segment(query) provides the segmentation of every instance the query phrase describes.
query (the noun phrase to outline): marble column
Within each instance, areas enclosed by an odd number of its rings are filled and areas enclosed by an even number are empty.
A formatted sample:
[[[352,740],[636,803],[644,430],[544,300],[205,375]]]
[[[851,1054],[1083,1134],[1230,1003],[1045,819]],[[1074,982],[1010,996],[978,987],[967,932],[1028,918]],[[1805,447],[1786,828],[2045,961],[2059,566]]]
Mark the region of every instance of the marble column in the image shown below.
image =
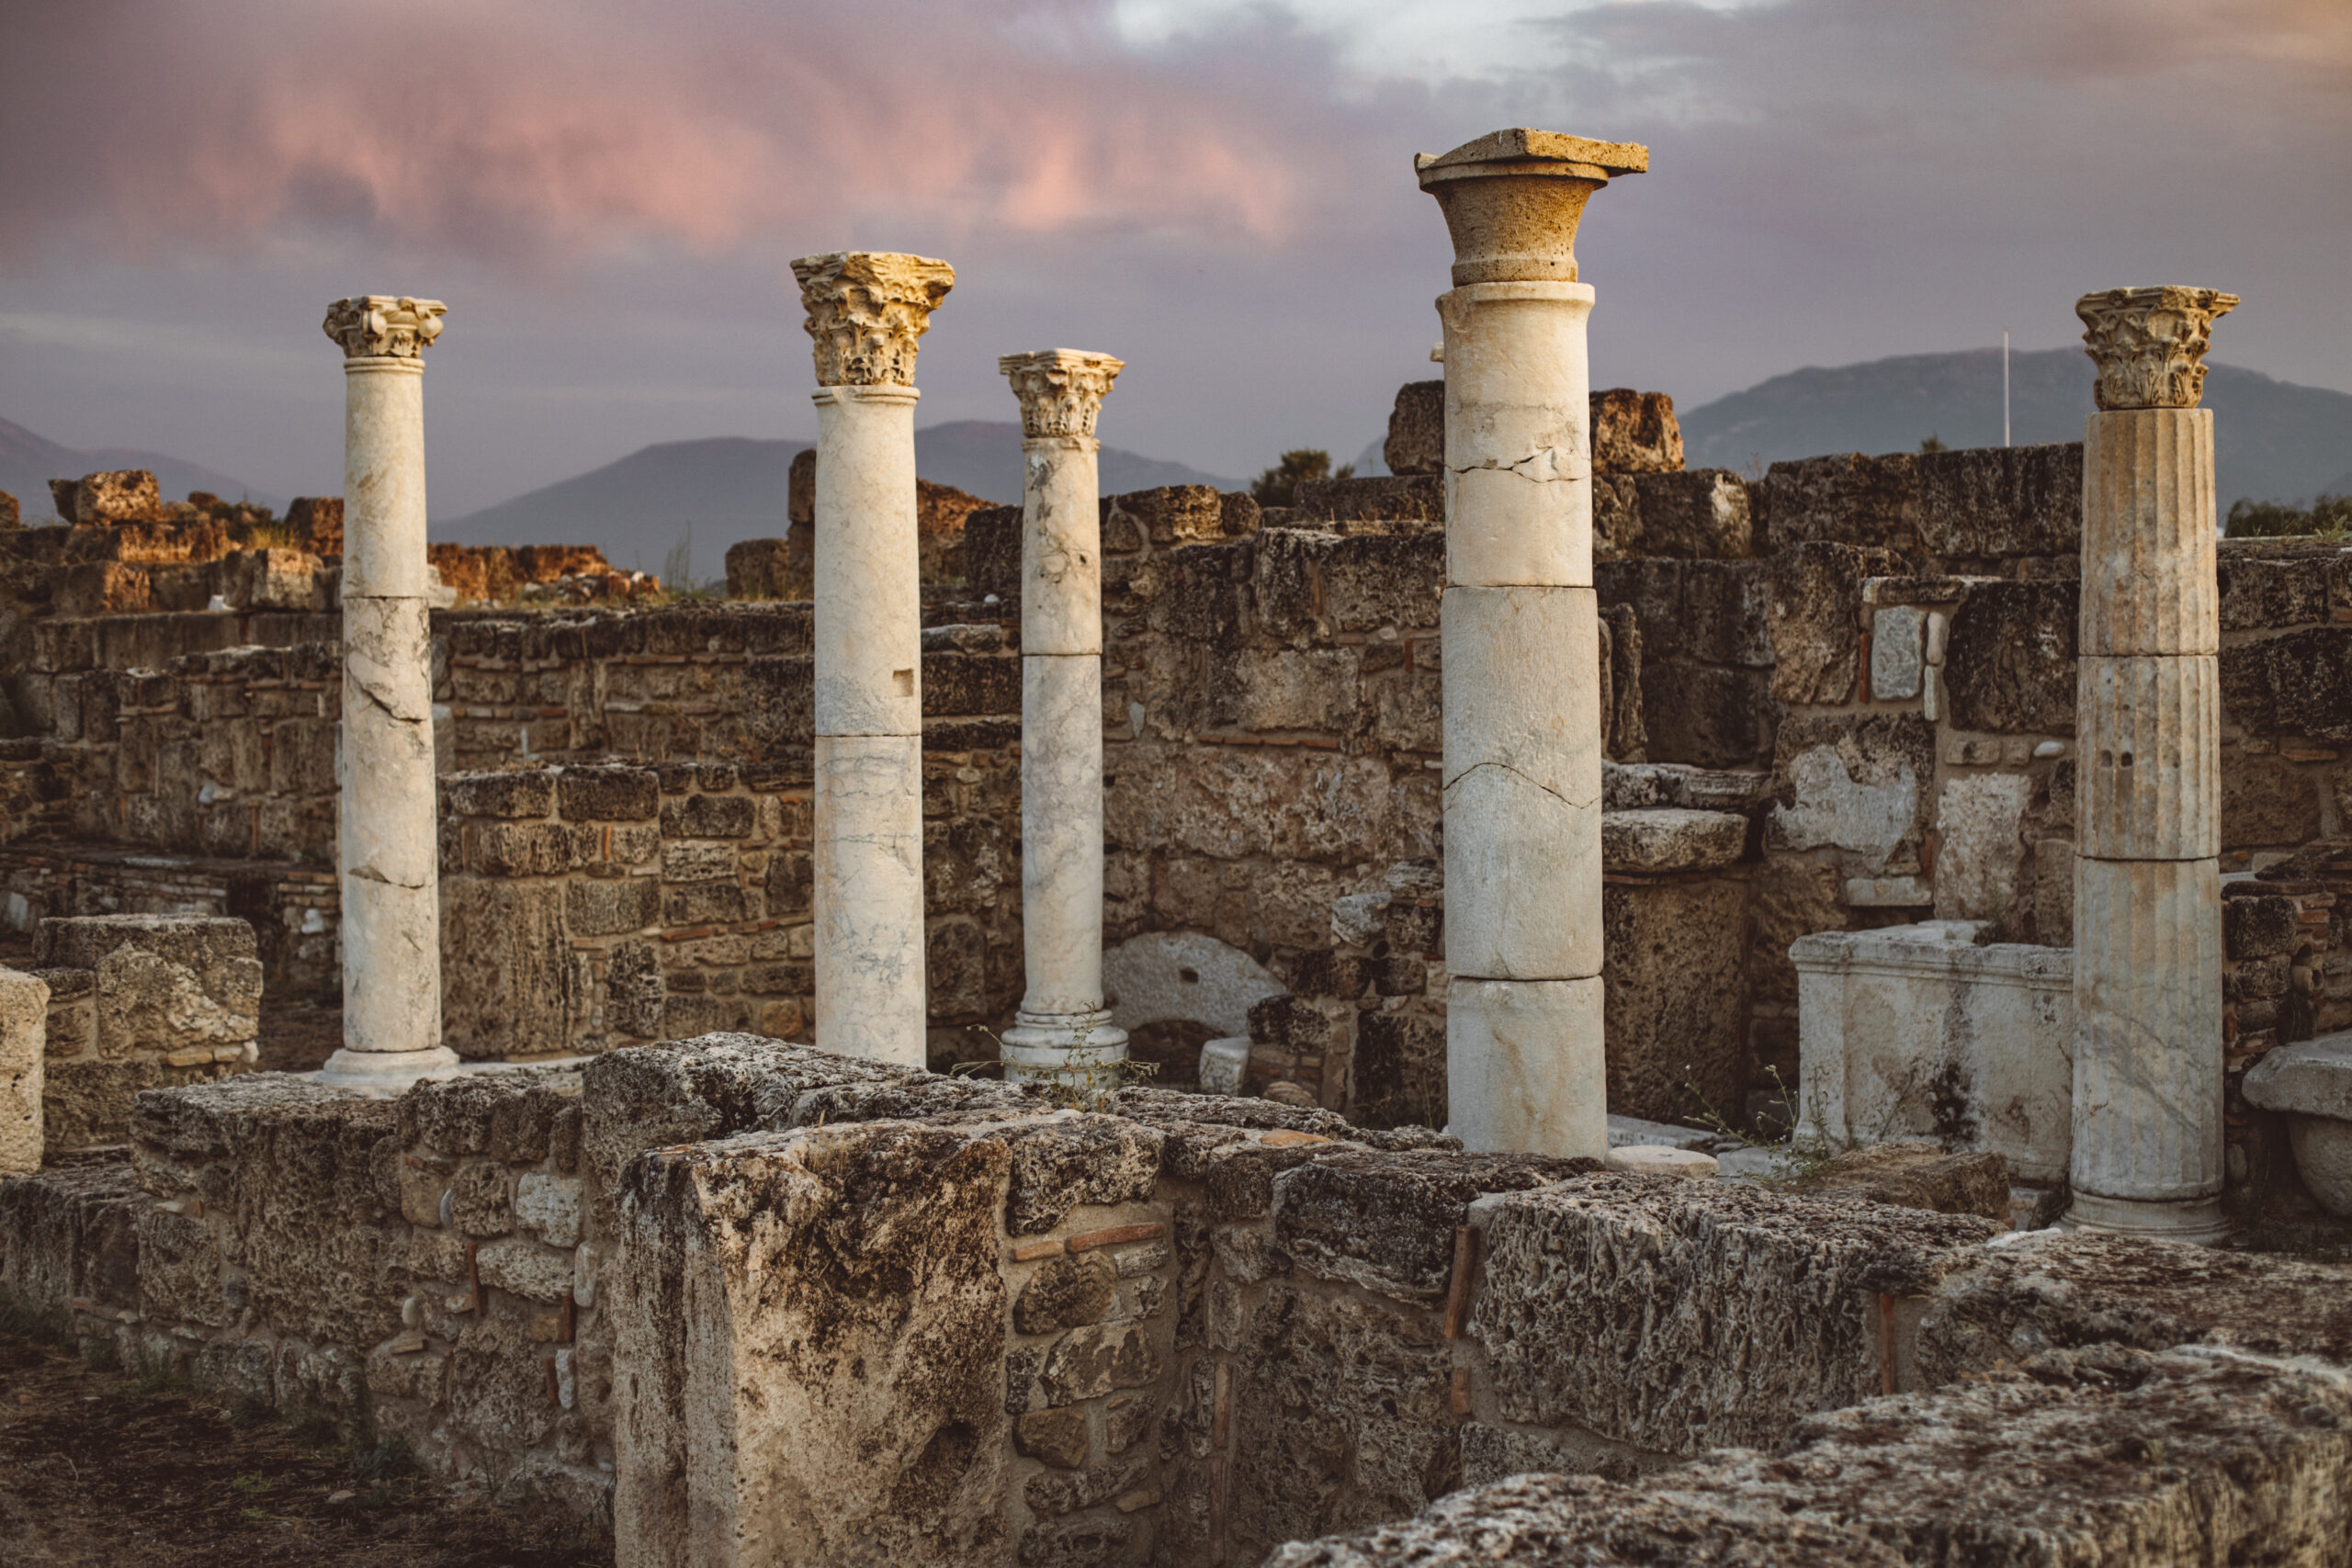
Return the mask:
[[[396,1093],[420,1078],[453,1072],[459,1060],[441,1039],[436,804],[427,593],[435,576],[427,557],[422,352],[440,335],[445,307],[437,301],[373,295],[337,299],[329,309],[323,330],[344,349],[346,381],[345,531],[341,596],[344,649],[338,816],[345,1045],[324,1066],[325,1082],[372,1092]]]
[[[1420,186],[1440,202],[1454,247],[1453,288],[1436,301],[1443,330],[1447,576],[1441,604],[1443,813],[1450,1122],[1470,1149],[1601,1156],[1607,1146],[1603,1031],[1600,689],[1591,535],[1591,467],[1586,322],[1595,293],[1578,279],[1572,242],[1585,202],[1611,177],[1647,170],[1647,149],[1527,130],[1506,130],[1416,164]]]
[[[901,254],[844,252],[794,260],[815,355],[819,432],[814,504],[815,1044],[827,1051],[919,1067],[926,1063],[925,909],[922,873],[921,617],[913,423],[917,342],[955,278],[947,263]]]
[[[2219,643],[2212,413],[2198,407],[2212,321],[2237,304],[2235,297],[2199,288],[2116,288],[2083,297],[2076,307],[2098,372],[2085,446],[2077,736],[2077,846],[2074,941],[2075,1016],[2069,1224],[2085,1229],[2211,1242],[2228,1234],[2220,1209],[2224,1161],[2222,932],[2219,868]]]
[[[1026,990],[1013,1027],[1001,1038],[1007,1081],[1052,1077],[1074,1088],[1108,1090],[1125,1055],[1127,1036],[1104,1011],[1102,957],[1103,862],[1101,573],[1097,415],[1124,362],[1105,355],[1059,349],[1003,356],[999,362],[1023,408],[1024,478],[1020,612],[1023,687],[1022,756],[1023,908]]]

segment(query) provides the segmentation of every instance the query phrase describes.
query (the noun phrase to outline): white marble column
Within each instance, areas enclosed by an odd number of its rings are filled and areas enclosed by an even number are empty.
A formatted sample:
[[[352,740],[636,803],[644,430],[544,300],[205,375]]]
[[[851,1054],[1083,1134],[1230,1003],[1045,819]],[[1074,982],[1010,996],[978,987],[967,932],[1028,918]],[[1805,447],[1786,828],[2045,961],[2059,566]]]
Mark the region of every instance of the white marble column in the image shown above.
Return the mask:
[[[1001,1038],[1007,1081],[1053,1077],[1073,1087],[1108,1089],[1125,1054],[1127,1038],[1104,1011],[1102,959],[1103,862],[1101,572],[1097,416],[1123,362],[1105,355],[1059,349],[1003,356],[999,362],[1023,408],[1024,470],[1020,617],[1023,685],[1022,761],[1023,927],[1026,991],[1014,1025]]]
[[[815,1044],[828,1051],[919,1067],[926,1063],[925,908],[922,874],[921,618],[913,424],[917,342],[955,278],[946,263],[904,254],[850,252],[794,260],[814,346],[819,427],[814,525],[815,881]]]
[[[2222,932],[2219,868],[2219,643],[2212,413],[2198,407],[2211,325],[2237,299],[2201,288],[2116,288],[2084,297],[2076,306],[2098,374],[2086,433],[2078,686],[2074,1101],[2068,1224],[2081,1228],[2210,1243],[2228,1234],[2220,1208],[2224,1169]]]
[[[455,1071],[459,1060],[441,1039],[436,803],[427,590],[435,576],[427,557],[422,352],[442,331],[443,304],[403,297],[363,296],[335,300],[322,324],[346,355],[345,518],[341,594],[344,639],[338,818],[345,1043],[322,1069],[326,1082],[372,1092],[398,1092],[420,1078]]]
[[[1439,200],[1454,245],[1453,288],[1437,301],[1443,329],[1447,565],[1441,615],[1450,1128],[1472,1149],[1600,1156],[1607,1148],[1602,965],[1601,756],[1598,615],[1592,575],[1590,446],[1586,322],[1595,294],[1578,280],[1572,242],[1586,200],[1612,176],[1646,171],[1646,148],[1513,129],[1415,163],[1421,187]]]

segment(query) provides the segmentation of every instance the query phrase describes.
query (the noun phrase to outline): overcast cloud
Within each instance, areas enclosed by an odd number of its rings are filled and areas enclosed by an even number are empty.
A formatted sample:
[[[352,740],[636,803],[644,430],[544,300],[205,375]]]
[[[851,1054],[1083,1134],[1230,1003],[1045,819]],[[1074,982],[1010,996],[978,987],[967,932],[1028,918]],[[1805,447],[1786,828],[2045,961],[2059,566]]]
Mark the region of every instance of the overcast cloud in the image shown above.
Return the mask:
[[[1794,367],[1990,344],[2009,325],[2023,347],[2069,342],[2077,294],[2120,281],[2211,283],[2246,299],[2219,331],[2216,356],[2290,379],[2352,390],[2352,323],[2339,275],[2352,246],[2352,6],[2340,0],[1770,0],[1560,6],[1516,0],[1303,0],[1289,7],[1176,0],[869,0],[842,4],[449,0],[0,0],[0,413],[62,442],[165,449],[282,493],[334,488],[340,469],[340,374],[317,323],[328,299],[363,289],[435,294],[452,310],[429,384],[434,506],[453,515],[666,438],[808,432],[808,355],[785,261],[851,245],[913,249],[954,261],[960,279],[922,347],[923,420],[1012,416],[995,355],[1053,344],[1111,350],[1131,365],[1103,415],[1107,441],[1237,475],[1300,443],[1351,454],[1378,431],[1396,383],[1424,374],[1449,253],[1434,206],[1414,187],[1408,158],[1517,122],[1651,144],[1654,172],[1600,194],[1580,233],[1599,385],[1638,383],[1692,404]]]

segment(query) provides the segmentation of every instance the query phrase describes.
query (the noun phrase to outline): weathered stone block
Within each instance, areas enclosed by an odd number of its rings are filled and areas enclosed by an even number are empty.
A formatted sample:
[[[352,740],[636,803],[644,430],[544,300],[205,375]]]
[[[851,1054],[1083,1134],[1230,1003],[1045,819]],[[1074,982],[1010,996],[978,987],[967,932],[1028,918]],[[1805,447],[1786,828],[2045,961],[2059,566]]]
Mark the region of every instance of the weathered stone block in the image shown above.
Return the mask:
[[[1444,445],[1443,379],[1440,378],[1408,383],[1399,388],[1389,420],[1382,454],[1383,463],[1396,475],[1439,475],[1444,470]]]
[[[1857,453],[1773,463],[1758,490],[1771,548],[1777,552],[1808,541],[1913,551],[1918,547],[1918,504],[1915,454],[1895,454],[1873,458]]]
[[[1575,1422],[1608,1438],[1660,1452],[1687,1454],[1718,1445],[1778,1443],[1803,1412],[1857,1403],[1879,1390],[1879,1294],[1923,1295],[1999,1228],[1988,1221],[1785,1196],[1732,1184],[1593,1175],[1482,1206],[1487,1242],[1486,1283],[1475,1308],[1471,1330],[1487,1348],[1499,1414],[1512,1421],[1546,1425]],[[1670,1315],[1656,1310],[1668,1297],[1679,1304]]]
[[[1709,469],[1688,472],[1639,471],[1632,482],[1638,519],[1637,548],[1624,551],[1646,556],[1702,558],[1747,558],[1757,554],[1758,541],[1747,484],[1730,470]],[[1675,468],[1680,468],[1678,439]]]
[[[754,833],[756,827],[756,802],[747,795],[695,795],[662,801],[661,810],[662,831],[666,838],[743,838]]]
[[[639,931],[657,923],[661,917],[661,884],[651,877],[582,878],[567,884],[564,892],[566,917],[572,933],[582,936],[618,935]]]
[[[1767,818],[1767,849],[1835,848],[1856,857],[1855,873],[1902,874],[1917,872],[1928,818],[1928,784],[1935,776],[1934,726],[1913,713],[1860,717],[1826,715],[1794,718],[1781,725],[1777,738],[1774,773],[1780,797]]]
[[[1776,700],[1792,704],[1842,704],[1855,692],[1858,671],[1863,580],[1891,570],[1894,564],[1886,553],[1838,543],[1804,542],[1781,550],[1771,561],[1769,620],[1774,660],[1770,691]]]
[[[884,1123],[754,1135],[648,1156],[631,1166],[624,1204],[623,1282],[606,1300],[616,1320],[615,1361],[632,1370],[616,1382],[614,1521],[621,1561],[666,1568],[855,1562],[945,1565],[994,1560],[1003,1552],[1008,1425],[1001,1381],[1008,1307],[996,1258],[1011,1151],[986,1133]],[[723,1465],[697,1434],[729,1430]],[[756,1362],[766,1370],[754,1386],[739,1369]],[[688,1331],[720,1323],[725,1333]]]
[[[50,987],[42,979],[13,969],[0,969],[0,1174],[28,1174],[41,1168],[44,1145],[42,1101]]]
[[[1090,1454],[1090,1437],[1087,1412],[1080,1407],[1063,1407],[1019,1415],[1014,1423],[1014,1439],[1019,1451],[1066,1470],[1083,1467]]]
[[[1928,552],[1947,558],[2068,557],[2080,549],[2084,449],[2076,443],[1974,448],[1920,454],[1909,458],[1917,488],[1917,530]]]
[[[1683,442],[1670,395],[1658,392],[1645,393],[1629,389],[1611,389],[1591,393],[1589,402],[1592,464],[1596,472],[1648,474],[1680,471],[1684,462]]]
[[[1608,1102],[1614,1113],[1679,1122],[1742,1103],[1747,1066],[1747,888],[1733,880],[1678,880],[1650,885],[1605,885],[1602,902]]]
[[[1951,723],[1961,729],[1984,732],[2072,735],[2075,729],[2079,591],[2075,581],[2003,581],[1975,582],[1952,616],[1943,671]]]
[[[2352,740],[2352,625],[2307,629],[2222,649],[2221,659],[2222,705],[2227,720],[2261,737],[2296,737],[2332,742]]]
[[[653,819],[659,802],[658,776],[650,769],[607,766],[564,769],[556,775],[556,793],[562,818],[571,821],[637,821]]]
[[[1349,1151],[1326,1155],[1274,1179],[1275,1237],[1295,1266],[1313,1275],[1410,1303],[1430,1303],[1444,1297],[1453,1270],[1456,1229],[1466,1223],[1468,1205],[1485,1194],[1529,1190],[1591,1171],[1597,1162],[1528,1155],[1466,1155],[1438,1152],[1373,1154]]]
[[[1097,1251],[1073,1257],[1066,1255],[1055,1258],[1038,1269],[1014,1300],[1013,1320],[1016,1330],[1024,1334],[1043,1334],[1102,1321],[1108,1313],[1117,1286],[1117,1270],[1109,1258]]]
[[[557,796],[556,775],[545,769],[470,773],[445,775],[441,782],[448,810],[458,815],[514,818],[543,818],[552,810]]]
[[[475,1059],[504,1059],[569,1051],[585,1027],[588,990],[582,957],[572,951],[564,916],[566,887],[562,883],[460,878],[440,883],[444,1039],[458,1055]]]

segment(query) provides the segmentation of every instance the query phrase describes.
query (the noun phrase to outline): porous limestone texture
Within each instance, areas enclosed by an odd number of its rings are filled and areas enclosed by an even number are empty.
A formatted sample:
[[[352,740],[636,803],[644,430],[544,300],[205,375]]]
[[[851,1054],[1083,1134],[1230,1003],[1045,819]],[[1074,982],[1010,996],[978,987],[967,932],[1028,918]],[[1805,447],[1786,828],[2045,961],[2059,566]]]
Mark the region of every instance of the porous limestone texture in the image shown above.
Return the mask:
[[[2245,1075],[2242,1089],[2249,1104],[2287,1114],[2290,1148],[2306,1188],[2332,1213],[2352,1219],[2352,1032],[2339,1032],[2267,1052]]]
[[[427,558],[422,350],[439,336],[444,308],[436,301],[367,295],[334,301],[323,326],[346,354],[345,544],[341,586],[344,643],[341,743],[336,753],[345,1043],[325,1066],[326,1081],[374,1092],[397,1092],[424,1075],[454,1068],[458,1058],[441,1041],[436,806],[428,592],[438,583]]]
[[[2065,1177],[2071,1150],[2075,1033],[2074,955],[2069,950],[2015,943],[1977,944],[1983,921],[1940,921],[1854,932],[1821,932],[1799,939],[1789,950],[1797,975],[1800,1058],[1798,1102],[1807,1133],[1836,1144],[1932,1136],[1951,1147],[1998,1152],[2027,1182],[2054,1182]]]
[[[814,492],[815,973],[817,1043],[830,1050],[919,1066],[925,1059],[925,934],[922,876],[920,549],[912,431],[917,342],[954,280],[945,263],[892,253],[831,253],[794,261],[814,348],[819,427]]]
[[[1023,407],[1024,474],[1020,605],[1023,665],[1022,787],[1023,920],[1026,989],[1013,1026],[1001,1036],[1008,1079],[1020,1082],[1036,1075],[1091,1082],[1126,1057],[1126,1036],[1102,1008],[1103,837],[1101,549],[1097,423],[1101,403],[1123,365],[1107,355],[1058,349],[1006,356],[999,361]]]
[[[11,969],[0,969],[0,1175],[21,1175],[40,1170],[43,1156],[43,1067],[49,987],[40,978]]]
[[[2086,434],[2077,716],[2076,871],[2074,907],[2076,1021],[2070,1224],[2211,1241],[2226,1233],[2218,1204],[2223,1179],[2223,1007],[2218,852],[2221,847],[2221,685],[2211,414],[2197,408],[2211,322],[2237,301],[2210,289],[2172,288],[2110,289],[2079,300],[2086,348],[2099,369]]]
[[[1594,292],[1577,280],[1573,239],[1586,200],[1613,175],[1645,171],[1647,149],[1514,128],[1414,163],[1421,187],[1438,199],[1454,244],[1453,289],[1436,301],[1443,331],[1445,591],[1441,602],[1447,962],[1453,979],[1448,1017],[1448,1092],[1453,1123],[1472,1147],[1597,1156],[1606,1151],[1606,1080],[1601,1051],[1601,712],[1599,617],[1593,585],[1593,459],[1586,329]]]

